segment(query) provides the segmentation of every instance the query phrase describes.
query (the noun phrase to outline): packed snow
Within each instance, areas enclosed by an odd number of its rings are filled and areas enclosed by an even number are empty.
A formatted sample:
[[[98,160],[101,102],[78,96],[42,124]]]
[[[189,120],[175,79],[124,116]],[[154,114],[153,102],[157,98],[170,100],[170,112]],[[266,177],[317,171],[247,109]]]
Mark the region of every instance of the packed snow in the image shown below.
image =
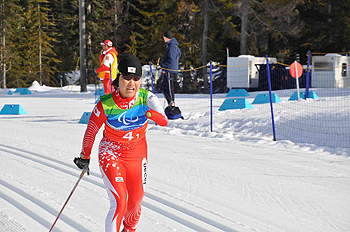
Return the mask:
[[[283,121],[284,127],[277,132],[283,138],[273,141],[269,110],[261,105],[250,111],[245,109],[217,111],[225,98],[225,94],[214,94],[213,122],[213,132],[210,131],[210,103],[208,94],[184,95],[176,94],[176,102],[182,110],[186,120],[171,121],[164,129],[151,122],[147,133],[149,168],[147,189],[142,205],[142,214],[137,232],[218,231],[233,232],[350,232],[350,147],[344,143],[326,146],[317,142],[325,138],[307,136],[301,140],[296,127],[287,127],[288,117],[277,117],[276,121]],[[36,82],[30,88],[32,95],[8,94],[9,89],[0,89],[0,108],[7,104],[19,104],[27,114],[13,115],[0,115],[0,186],[0,231],[26,231],[37,232],[49,230],[82,172],[72,162],[74,157],[79,156],[86,124],[78,123],[84,113],[92,110],[96,102],[95,85],[89,85],[87,92],[81,93],[79,85],[60,88],[39,86]],[[90,166],[91,174],[83,177],[52,231],[85,231],[104,232],[104,221],[109,208],[109,200],[101,178],[97,160],[97,148],[102,136],[102,128],[96,138]],[[275,104],[277,112],[297,103],[282,98],[283,103]],[[349,96],[344,94],[342,103],[349,104]],[[350,112],[343,110],[341,116],[349,119]],[[164,100],[162,94],[157,94],[163,104]],[[247,100],[251,103],[254,99],[253,95]],[[329,109],[325,107],[323,118]],[[305,101],[299,104],[313,104]]]

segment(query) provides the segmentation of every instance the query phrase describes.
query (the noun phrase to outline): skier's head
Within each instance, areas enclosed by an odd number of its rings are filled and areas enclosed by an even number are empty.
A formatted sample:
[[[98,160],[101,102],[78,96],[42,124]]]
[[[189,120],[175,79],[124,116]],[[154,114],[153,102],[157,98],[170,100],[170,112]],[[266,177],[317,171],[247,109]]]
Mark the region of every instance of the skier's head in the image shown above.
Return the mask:
[[[140,60],[131,54],[124,54],[126,55],[121,55],[118,66],[119,73],[116,80],[112,83],[117,87],[119,87],[119,91],[122,98],[128,98],[133,97],[140,88],[141,85],[142,67]]]

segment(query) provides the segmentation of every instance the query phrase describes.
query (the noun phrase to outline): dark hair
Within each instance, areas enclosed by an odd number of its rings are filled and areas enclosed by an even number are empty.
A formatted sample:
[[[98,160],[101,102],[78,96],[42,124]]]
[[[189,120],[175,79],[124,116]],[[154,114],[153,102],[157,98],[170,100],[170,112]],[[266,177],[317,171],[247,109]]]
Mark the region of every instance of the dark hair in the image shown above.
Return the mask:
[[[120,74],[118,73],[116,78],[112,83],[112,85],[116,87],[117,89],[119,86],[119,82]]]

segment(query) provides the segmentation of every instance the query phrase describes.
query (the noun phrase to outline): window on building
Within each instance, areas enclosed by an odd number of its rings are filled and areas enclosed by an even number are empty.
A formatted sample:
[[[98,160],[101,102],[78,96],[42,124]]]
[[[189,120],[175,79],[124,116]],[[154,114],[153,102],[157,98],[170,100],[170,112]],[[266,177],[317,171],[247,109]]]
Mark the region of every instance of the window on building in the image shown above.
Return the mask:
[[[316,70],[314,71],[333,71],[333,62],[314,62],[314,67],[312,67]]]

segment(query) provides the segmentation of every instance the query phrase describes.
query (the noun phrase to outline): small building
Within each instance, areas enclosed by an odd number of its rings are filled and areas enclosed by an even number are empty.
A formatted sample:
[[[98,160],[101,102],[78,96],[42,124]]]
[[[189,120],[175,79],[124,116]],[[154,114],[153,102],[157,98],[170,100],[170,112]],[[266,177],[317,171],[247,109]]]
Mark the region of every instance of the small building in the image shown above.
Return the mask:
[[[243,88],[247,90],[257,90],[259,86],[259,72],[256,65],[259,64],[266,64],[266,57],[256,57],[249,55],[241,55],[237,57],[227,57],[227,87],[230,89],[235,88],[233,89],[238,89]],[[276,58],[269,58],[271,61],[276,62]]]
[[[312,81],[312,88],[333,88],[350,87],[350,75],[348,70],[350,62],[350,56],[344,56],[337,54],[327,54],[324,56],[312,56],[312,66],[313,68],[311,73]]]

